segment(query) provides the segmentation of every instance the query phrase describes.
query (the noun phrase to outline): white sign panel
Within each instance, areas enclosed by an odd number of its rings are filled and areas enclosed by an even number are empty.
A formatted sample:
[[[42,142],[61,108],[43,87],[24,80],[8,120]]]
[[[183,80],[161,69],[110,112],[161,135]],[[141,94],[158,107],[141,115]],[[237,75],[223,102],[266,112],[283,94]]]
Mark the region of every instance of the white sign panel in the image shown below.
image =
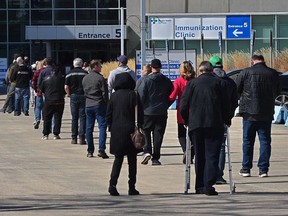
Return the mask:
[[[218,34],[221,30],[225,40],[226,36],[226,16],[217,16],[215,17],[198,17],[176,18],[162,18],[154,17],[150,18],[151,28],[151,39],[173,39],[177,40],[177,39],[181,40],[185,37],[186,39],[193,40],[201,40],[201,33],[205,34],[204,35],[204,39],[218,39]]]
[[[147,50],[146,53],[146,64],[150,63],[152,59],[156,58],[161,60],[162,66],[161,72],[172,80],[174,80],[179,77],[179,69],[180,65],[185,59],[185,54],[183,50],[170,50],[169,53],[169,66],[170,72],[168,69],[168,65],[167,54],[166,50],[156,50],[154,56],[152,50]],[[141,55],[141,51],[137,50],[136,53],[136,73],[138,78],[141,77],[141,62],[142,64]],[[192,65],[196,68],[196,51],[194,50],[187,50],[186,52],[187,60],[191,61]]]
[[[150,24],[151,34],[151,38],[156,39],[173,39],[173,26],[174,26],[173,22],[173,18],[164,18],[152,17],[154,18],[150,18]]]
[[[91,25],[82,25],[80,26],[26,26],[26,39],[29,40],[92,40],[99,39],[103,40],[116,39],[121,39],[121,25],[95,25],[97,26]],[[124,26],[124,37],[126,40],[126,26]]]
[[[201,36],[201,18],[175,18],[175,39],[183,39],[185,36],[186,38],[187,39],[199,39]]]
[[[204,35],[204,39],[218,39],[218,34],[221,30],[223,37],[224,35],[224,40],[226,37],[226,17],[206,17],[202,19],[202,31]]]

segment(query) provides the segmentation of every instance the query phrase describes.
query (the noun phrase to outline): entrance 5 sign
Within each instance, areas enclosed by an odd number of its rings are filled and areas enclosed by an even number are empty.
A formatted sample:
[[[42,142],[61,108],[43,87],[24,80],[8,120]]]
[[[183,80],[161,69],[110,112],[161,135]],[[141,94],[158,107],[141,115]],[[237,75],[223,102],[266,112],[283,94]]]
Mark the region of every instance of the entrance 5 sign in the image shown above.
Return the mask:
[[[227,21],[226,19],[227,27],[227,39],[249,39],[250,37],[251,31],[251,27],[250,16],[248,15],[239,15],[235,16],[227,16]]]

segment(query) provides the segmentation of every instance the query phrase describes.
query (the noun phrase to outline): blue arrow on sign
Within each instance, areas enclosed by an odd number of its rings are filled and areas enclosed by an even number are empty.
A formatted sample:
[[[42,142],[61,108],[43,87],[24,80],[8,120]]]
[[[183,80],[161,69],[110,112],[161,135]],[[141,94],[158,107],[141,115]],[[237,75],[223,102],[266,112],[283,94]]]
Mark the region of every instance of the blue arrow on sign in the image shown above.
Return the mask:
[[[226,25],[227,35],[227,39],[249,39],[250,37],[251,31],[251,27],[250,16],[248,15],[238,15],[234,16],[227,16],[226,19]]]

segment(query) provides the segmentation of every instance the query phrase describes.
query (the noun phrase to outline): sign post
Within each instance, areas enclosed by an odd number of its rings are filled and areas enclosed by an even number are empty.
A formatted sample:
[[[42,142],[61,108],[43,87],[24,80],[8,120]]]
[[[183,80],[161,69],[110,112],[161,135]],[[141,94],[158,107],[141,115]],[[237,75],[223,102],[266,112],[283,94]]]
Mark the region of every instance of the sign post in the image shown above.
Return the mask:
[[[250,67],[252,65],[252,61],[251,61],[253,54],[254,50],[253,50],[255,42],[255,32],[257,31],[253,30],[252,29],[250,40]]]
[[[271,29],[270,31],[270,66],[271,68],[273,64],[272,60],[273,62],[273,33]]]
[[[218,39],[219,51],[219,55],[222,60],[222,33],[220,30],[218,33]]]
[[[169,41],[170,40],[166,39],[166,49],[167,57],[168,71],[168,77],[170,80],[170,67],[169,52]]]
[[[183,43],[184,57],[185,62],[187,59],[186,46],[186,37],[183,37]]]

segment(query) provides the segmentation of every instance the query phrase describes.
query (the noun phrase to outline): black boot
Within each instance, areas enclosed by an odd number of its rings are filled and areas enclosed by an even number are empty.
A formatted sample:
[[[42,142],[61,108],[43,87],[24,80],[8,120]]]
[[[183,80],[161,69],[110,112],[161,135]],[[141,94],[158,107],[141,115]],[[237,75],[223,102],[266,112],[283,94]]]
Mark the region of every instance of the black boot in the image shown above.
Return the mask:
[[[116,187],[117,186],[111,185],[110,184],[108,191],[109,192],[111,196],[119,196],[120,195],[117,190]]]
[[[139,191],[136,190],[134,186],[133,188],[130,188],[128,192],[128,195],[139,195],[140,194]]]

